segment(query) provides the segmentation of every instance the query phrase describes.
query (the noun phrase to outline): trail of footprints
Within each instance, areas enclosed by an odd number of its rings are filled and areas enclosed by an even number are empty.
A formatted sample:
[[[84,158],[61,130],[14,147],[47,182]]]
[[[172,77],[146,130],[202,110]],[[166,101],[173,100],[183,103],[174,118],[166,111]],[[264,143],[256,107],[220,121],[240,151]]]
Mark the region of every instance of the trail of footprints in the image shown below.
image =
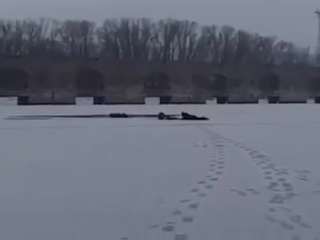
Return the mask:
[[[269,208],[267,209],[266,220],[279,226],[284,229],[292,232],[291,240],[302,240],[301,236],[293,231],[302,228],[307,230],[313,228],[304,219],[285,203],[294,197],[301,196],[295,190],[294,186],[290,178],[294,177],[302,181],[309,181],[310,171],[306,170],[298,170],[293,172],[279,166],[273,162],[271,158],[254,149],[234,140],[223,137],[212,131],[203,127],[204,132],[210,137],[210,144],[212,151],[212,156],[206,174],[204,178],[194,183],[189,192],[189,198],[181,199],[178,203],[176,208],[171,213],[172,219],[164,223],[156,224],[147,227],[147,229],[152,230],[162,231],[172,235],[174,240],[189,240],[188,234],[184,233],[177,233],[178,224],[192,224],[195,220],[195,214],[201,206],[201,200],[207,197],[210,193],[214,191],[215,184],[221,179],[225,171],[225,157],[224,148],[226,143],[230,144],[243,150],[257,167],[261,169],[266,184],[266,188],[270,191]],[[243,190],[235,189],[230,189],[230,191],[240,196],[246,197],[247,195],[258,196],[262,192],[252,188],[248,188]],[[122,238],[128,240],[128,238]]]
[[[288,201],[296,197],[302,196],[296,192],[294,185],[291,179],[295,178],[302,181],[309,181],[309,177],[312,171],[304,170],[289,171],[289,169],[283,168],[274,163],[270,157],[260,153],[260,152],[241,143],[231,139],[220,137],[225,141],[243,150],[258,168],[262,171],[264,179],[266,183],[266,189],[270,191],[269,204],[269,208],[267,209],[266,220],[279,226],[284,229],[289,231],[292,233],[291,240],[298,240],[302,239],[300,235],[294,232],[301,232],[301,229],[307,230],[313,227],[305,221],[299,214],[288,206]],[[247,196],[247,192],[234,189],[230,190],[241,196]],[[245,189],[255,195],[259,195],[259,191],[252,189]]]
[[[211,153],[211,157],[210,161],[208,165],[207,172],[204,176],[204,178],[194,183],[189,192],[189,198],[181,199],[178,204],[177,208],[172,212],[172,216],[173,220],[165,223],[151,226],[148,227],[148,229],[156,229],[173,234],[173,240],[188,240],[188,234],[184,233],[177,233],[176,230],[179,224],[190,224],[195,221],[195,214],[201,206],[201,201],[207,197],[210,193],[214,191],[215,184],[218,182],[223,175],[225,171],[225,166],[224,141],[219,137],[215,135],[211,135],[210,138]]]

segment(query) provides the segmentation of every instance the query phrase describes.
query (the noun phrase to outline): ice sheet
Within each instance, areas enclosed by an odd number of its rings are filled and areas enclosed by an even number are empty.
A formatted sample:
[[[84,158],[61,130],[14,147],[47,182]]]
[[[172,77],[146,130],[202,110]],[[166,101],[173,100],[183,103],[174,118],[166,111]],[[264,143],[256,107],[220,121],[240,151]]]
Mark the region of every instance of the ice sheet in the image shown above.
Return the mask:
[[[320,169],[318,140],[320,132],[320,112],[317,105],[306,104],[302,105],[233,105],[219,106],[215,105],[107,106],[0,106],[0,150],[1,154],[0,169],[0,239],[13,240],[58,240],[103,240],[107,239],[152,240],[207,240],[211,239],[230,240],[320,239],[320,209],[318,205],[320,194]],[[112,112],[143,113],[148,114],[160,111],[173,114],[183,111],[210,117],[208,122],[161,121],[154,119],[65,119],[43,120],[3,120],[9,116],[40,114],[106,114]]]

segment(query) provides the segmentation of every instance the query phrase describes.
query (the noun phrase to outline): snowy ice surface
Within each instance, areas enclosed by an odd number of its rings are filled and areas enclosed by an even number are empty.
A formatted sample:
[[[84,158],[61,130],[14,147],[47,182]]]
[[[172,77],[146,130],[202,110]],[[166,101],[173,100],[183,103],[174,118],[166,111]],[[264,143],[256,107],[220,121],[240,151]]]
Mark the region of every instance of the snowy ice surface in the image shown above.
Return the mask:
[[[265,105],[260,105],[146,106],[0,106],[0,240],[199,240],[320,240],[320,235],[320,143],[320,106],[308,104],[302,105]],[[122,112],[133,113],[156,113],[160,111],[175,113],[185,111],[210,117],[208,122],[159,121],[155,119],[68,119],[32,120],[4,120],[9,116],[40,114],[74,114]]]

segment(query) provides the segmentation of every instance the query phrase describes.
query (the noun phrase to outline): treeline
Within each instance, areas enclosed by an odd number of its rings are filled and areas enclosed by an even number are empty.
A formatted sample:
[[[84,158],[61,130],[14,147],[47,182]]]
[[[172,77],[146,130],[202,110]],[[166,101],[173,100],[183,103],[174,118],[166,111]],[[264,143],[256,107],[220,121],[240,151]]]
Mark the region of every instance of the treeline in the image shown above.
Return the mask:
[[[297,48],[293,43],[280,40],[274,37],[262,36],[258,34],[236,29],[229,26],[219,27],[215,25],[201,26],[195,22],[170,19],[155,21],[144,18],[138,19],[122,18],[120,19],[106,19],[102,25],[98,26],[93,22],[84,20],[80,21],[74,20],[60,21],[48,19],[26,20],[0,20],[0,54],[7,56],[65,56],[87,58],[101,58],[115,60],[140,60],[170,62],[174,61],[189,62],[209,62],[220,65],[231,64],[260,64],[264,65],[275,64],[308,64],[308,49]]]

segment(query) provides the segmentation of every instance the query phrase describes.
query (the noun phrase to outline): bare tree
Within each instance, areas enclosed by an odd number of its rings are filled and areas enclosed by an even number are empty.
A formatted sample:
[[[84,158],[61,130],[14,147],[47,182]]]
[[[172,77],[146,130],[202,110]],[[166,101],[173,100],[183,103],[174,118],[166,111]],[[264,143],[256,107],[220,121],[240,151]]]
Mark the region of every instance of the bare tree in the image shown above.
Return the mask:
[[[68,20],[64,22],[63,22],[59,30],[59,34],[65,50],[69,56],[80,56],[81,54],[81,35],[80,26],[78,21],[74,21]]]
[[[224,65],[232,62],[234,54],[235,42],[234,33],[235,35],[235,30],[233,27],[227,26],[223,26],[220,31],[219,35],[220,43],[220,53],[219,64]]]
[[[118,31],[119,25],[117,20],[115,19],[106,19],[103,24],[97,31],[98,40],[100,45],[100,55],[103,57],[111,59],[120,59],[120,45],[118,37]]]
[[[102,25],[97,27],[94,22],[84,20],[80,21],[70,20],[60,22],[55,20],[42,18],[36,19],[18,20],[14,21],[0,20],[0,54],[17,56],[30,55],[43,55],[81,57],[90,57],[97,56],[108,59],[129,60],[140,60],[168,62],[172,61],[189,62],[199,61],[225,65],[232,64],[258,64],[263,65],[278,64],[308,64],[308,49],[299,48],[290,42],[278,40],[274,37],[267,37],[241,30],[236,31],[233,27],[228,26],[218,27],[214,25],[200,27],[196,22],[184,20],[167,19],[158,21],[152,21],[146,18],[136,19],[129,18],[113,19],[106,19]]]
[[[157,41],[158,49],[160,51],[161,61],[164,62],[172,61],[176,60],[176,52],[177,44],[176,37],[179,31],[179,21],[171,19],[166,19],[168,20],[160,20],[157,25],[157,30],[158,32],[156,41]]]
[[[198,40],[198,53],[197,51],[198,56],[198,60],[207,61],[209,61],[215,64],[219,63],[219,56],[220,52],[219,52],[221,41],[220,37],[219,39],[219,34],[217,26],[213,25],[209,26],[206,26],[202,27],[202,30],[201,35]]]
[[[96,23],[88,21],[82,20],[84,21],[76,22],[76,23],[78,26],[80,34],[80,55],[83,57],[87,57],[91,56],[90,51],[91,49],[93,52],[93,49],[92,49],[94,45],[93,42],[94,42],[95,24]]]
[[[236,64],[248,62],[249,57],[250,53],[250,45],[252,36],[248,32],[241,30],[240,30],[235,33],[235,49],[234,58],[233,60]]]
[[[0,22],[0,26],[1,34],[0,32],[2,43],[2,54],[6,55],[11,53],[9,51],[10,47],[10,35],[12,34],[12,30],[13,26],[12,21],[5,21],[5,20]]]

